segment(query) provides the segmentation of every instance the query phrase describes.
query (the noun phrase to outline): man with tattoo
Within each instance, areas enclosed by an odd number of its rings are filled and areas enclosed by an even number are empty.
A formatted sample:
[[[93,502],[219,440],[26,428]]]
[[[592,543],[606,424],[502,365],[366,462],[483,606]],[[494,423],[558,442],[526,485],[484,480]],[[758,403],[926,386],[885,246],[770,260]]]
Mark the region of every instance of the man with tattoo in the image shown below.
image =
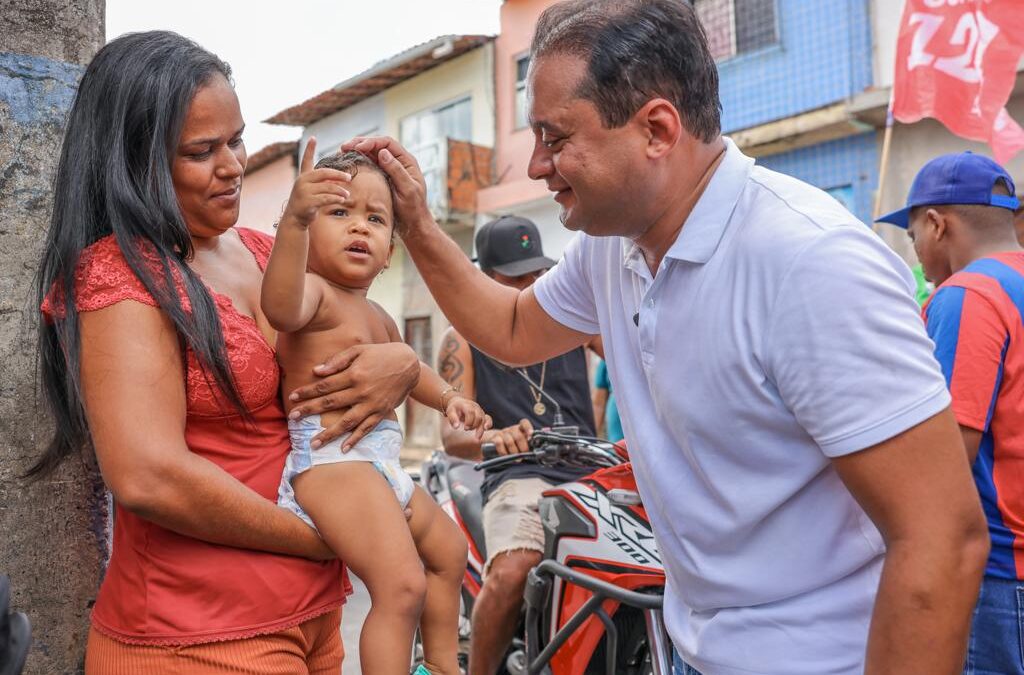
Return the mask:
[[[472,398],[492,415],[494,426],[479,441],[474,433],[455,429],[443,421],[442,438],[446,452],[456,457],[479,460],[481,443],[494,443],[501,454],[524,452],[533,429],[553,425],[554,409],[548,396],[559,402],[566,424],[578,426],[581,434],[592,435],[594,431],[585,353],[582,347],[525,369],[533,384],[474,348],[452,328],[444,336],[438,363],[438,373],[467,397]],[[487,472],[482,489],[484,502],[484,534],[487,559],[484,571],[484,583],[472,615],[471,675],[490,675],[496,671],[513,637],[523,600],[523,593],[528,571],[542,560],[543,532],[537,505],[542,492],[550,486],[580,478],[587,470],[524,464]],[[479,267],[499,283],[523,290],[556,263],[543,255],[539,231],[532,221],[507,215],[483,226],[475,236]]]

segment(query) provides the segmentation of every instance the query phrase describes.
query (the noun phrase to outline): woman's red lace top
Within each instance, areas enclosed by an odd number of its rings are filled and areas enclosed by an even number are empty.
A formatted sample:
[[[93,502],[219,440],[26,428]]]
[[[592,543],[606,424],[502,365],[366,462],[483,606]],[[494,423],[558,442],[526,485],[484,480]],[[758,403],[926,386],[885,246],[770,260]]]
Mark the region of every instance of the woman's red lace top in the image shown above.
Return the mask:
[[[172,532],[138,517],[115,504],[113,552],[91,618],[96,628],[114,639],[138,644],[187,644],[235,639],[284,630],[341,605],[351,588],[341,562],[320,563],[300,558],[211,544]],[[268,500],[275,501],[290,443],[284,411],[279,396],[279,372],[274,350],[253,320],[237,311],[229,298],[211,291],[218,311],[231,369],[242,399],[254,419],[247,425],[204,373],[190,349],[187,354],[187,411],[185,439],[189,449],[213,462]],[[158,306],[156,301],[131,270],[112,235],[94,243],[83,252],[76,271],[75,300],[78,312],[97,310],[127,300]],[[273,238],[250,229],[235,229],[263,270],[270,254]],[[61,299],[55,295],[44,301],[42,309],[48,320],[60,320],[64,313]],[[179,282],[178,293],[187,311],[189,302]]]

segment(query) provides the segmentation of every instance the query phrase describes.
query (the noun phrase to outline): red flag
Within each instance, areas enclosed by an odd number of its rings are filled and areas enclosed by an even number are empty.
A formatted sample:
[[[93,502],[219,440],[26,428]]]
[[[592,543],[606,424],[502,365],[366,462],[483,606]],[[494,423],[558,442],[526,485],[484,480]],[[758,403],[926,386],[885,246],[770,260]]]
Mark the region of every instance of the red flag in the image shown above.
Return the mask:
[[[940,120],[953,134],[990,144],[997,162],[1004,165],[1018,152],[1024,149],[1024,130],[1008,115],[1005,106],[1015,83],[1017,65],[1024,50],[1024,0],[906,0],[897,46],[892,113],[901,122],[915,122],[926,116]]]

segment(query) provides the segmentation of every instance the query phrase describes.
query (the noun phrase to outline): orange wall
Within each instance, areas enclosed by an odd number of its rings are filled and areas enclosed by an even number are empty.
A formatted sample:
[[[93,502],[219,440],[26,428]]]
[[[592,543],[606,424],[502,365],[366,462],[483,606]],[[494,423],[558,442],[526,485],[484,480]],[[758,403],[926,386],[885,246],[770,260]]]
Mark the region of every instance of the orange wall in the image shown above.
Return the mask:
[[[240,213],[238,225],[274,234],[273,226],[279,218],[290,193],[296,175],[292,157],[285,155],[257,170],[245,175],[242,186]]]
[[[528,52],[538,17],[544,9],[553,4],[556,0],[505,0],[501,10],[501,32],[495,43],[495,74],[497,126],[495,174],[500,178],[500,184],[481,193],[478,208],[483,211],[492,212],[521,202],[545,197],[547,193],[543,185],[529,180],[526,173],[528,161],[532,151],[533,137],[529,128],[514,130],[515,80],[515,64],[517,59]]]

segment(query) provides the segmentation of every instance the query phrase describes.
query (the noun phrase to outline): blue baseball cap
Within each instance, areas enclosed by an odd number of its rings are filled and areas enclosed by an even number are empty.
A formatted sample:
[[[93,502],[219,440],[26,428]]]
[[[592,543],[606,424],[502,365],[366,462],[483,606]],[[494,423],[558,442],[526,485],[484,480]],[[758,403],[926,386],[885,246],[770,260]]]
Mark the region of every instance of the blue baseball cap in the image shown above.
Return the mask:
[[[905,229],[909,227],[909,217],[911,209],[921,206],[950,205],[991,205],[1015,211],[1021,205],[1015,194],[1015,185],[1007,172],[998,164],[989,158],[967,151],[960,153],[943,155],[928,162],[917,174],[909,191],[906,207],[878,218],[876,222],[886,222]],[[992,194],[993,187],[998,181],[1003,181],[1009,192],[1009,196]]]

